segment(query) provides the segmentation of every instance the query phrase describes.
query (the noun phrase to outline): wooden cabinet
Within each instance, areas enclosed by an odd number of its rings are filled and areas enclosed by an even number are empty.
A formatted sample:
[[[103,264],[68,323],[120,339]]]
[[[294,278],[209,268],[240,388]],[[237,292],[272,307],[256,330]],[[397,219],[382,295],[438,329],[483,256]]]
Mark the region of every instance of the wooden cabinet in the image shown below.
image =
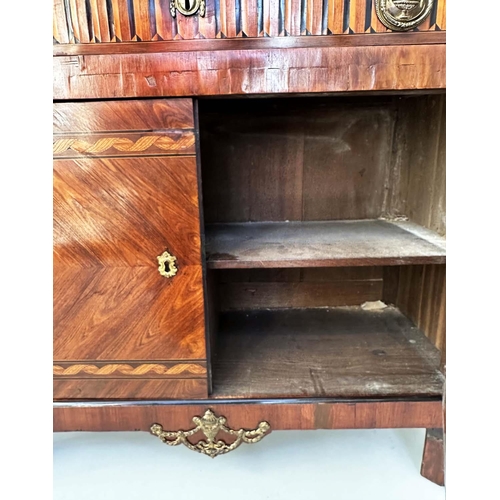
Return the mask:
[[[422,474],[442,484],[442,444],[445,349],[445,83],[444,2],[435,0],[428,16],[412,33],[390,33],[374,10],[379,1],[311,3],[303,18],[292,3],[283,16],[264,7],[261,17],[250,17],[254,4],[206,3],[206,16],[171,17],[161,2],[132,2],[140,8],[122,13],[99,0],[79,7],[55,1],[54,121],[54,430],[144,430],[171,444],[181,443],[210,456],[227,453],[243,443],[257,442],[271,430],[410,427],[430,429]],[[196,442],[196,432],[206,435]]]

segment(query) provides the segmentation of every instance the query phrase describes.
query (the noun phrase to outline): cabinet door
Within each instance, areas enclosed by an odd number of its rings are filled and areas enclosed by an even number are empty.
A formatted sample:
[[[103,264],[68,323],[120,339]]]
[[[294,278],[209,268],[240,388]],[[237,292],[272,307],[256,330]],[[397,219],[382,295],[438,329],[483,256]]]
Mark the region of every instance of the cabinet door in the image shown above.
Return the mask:
[[[192,103],[186,99],[174,100],[126,101],[55,104],[54,125],[54,399],[138,399],[195,398],[207,396],[207,385],[203,285],[201,260],[198,185]],[[160,265],[157,258],[162,255],[176,258]]]

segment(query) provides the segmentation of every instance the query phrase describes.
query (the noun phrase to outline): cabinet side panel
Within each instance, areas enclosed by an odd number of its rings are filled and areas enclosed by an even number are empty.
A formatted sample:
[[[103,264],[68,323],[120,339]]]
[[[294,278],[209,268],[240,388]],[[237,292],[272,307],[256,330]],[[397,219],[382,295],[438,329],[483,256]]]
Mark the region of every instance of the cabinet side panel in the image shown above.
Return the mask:
[[[396,306],[414,322],[442,353],[441,365],[445,366],[446,360],[446,265],[442,265],[406,266],[400,267],[399,278],[399,285],[396,302]]]
[[[405,215],[412,221],[445,236],[446,231],[446,94],[401,99],[398,109],[398,116],[393,144],[393,176],[391,184],[392,204],[388,211],[390,215]]]

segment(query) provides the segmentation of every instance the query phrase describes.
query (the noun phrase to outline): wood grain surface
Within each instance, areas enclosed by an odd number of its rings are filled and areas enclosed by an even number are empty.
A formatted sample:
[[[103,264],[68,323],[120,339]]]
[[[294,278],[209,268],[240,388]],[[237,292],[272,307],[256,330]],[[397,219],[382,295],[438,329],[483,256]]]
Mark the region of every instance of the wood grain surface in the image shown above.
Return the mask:
[[[445,458],[444,453],[443,428],[428,428],[425,441],[423,455],[421,470],[421,475],[441,486],[445,486]]]
[[[428,428],[442,426],[442,405],[441,401],[333,402],[285,402],[267,401],[246,403],[241,401],[231,404],[208,401],[189,404],[151,404],[140,402],[130,404],[117,402],[112,404],[98,403],[57,403],[54,408],[54,431],[148,431],[153,423],[159,423],[169,430],[187,430],[193,427],[192,418],[197,415],[201,416],[210,407],[216,414],[226,416],[230,428],[255,428],[259,422],[264,420],[271,424],[271,430],[292,430],[374,428]]]
[[[164,131],[169,129],[194,130],[193,104],[191,99],[155,99],[144,101],[137,100],[117,101],[69,102],[58,102],[54,104],[53,113],[53,134],[113,132],[117,131],[124,132],[149,130],[150,131]]]
[[[229,312],[221,314],[217,343],[213,359],[213,397],[226,399],[241,398],[343,397],[348,398],[425,397],[442,397],[444,376],[439,372],[440,353],[427,338],[402,314],[394,307],[378,311],[365,311],[358,307],[351,308],[293,309]]]
[[[54,160],[54,323],[55,399],[78,398],[126,398],[199,397],[207,394],[204,305],[201,259],[200,222],[196,156],[137,156],[141,151],[122,151],[123,157],[102,158],[108,151],[93,151],[80,158]],[[194,140],[192,103],[187,100],[155,101],[55,103],[54,124],[56,141],[87,138],[89,133],[96,131],[106,140],[117,135],[148,132],[164,137],[172,131],[188,131]],[[172,359],[179,368],[182,359],[202,362],[203,373],[190,373],[167,366],[160,381],[158,370],[144,368]],[[169,279],[159,275],[157,259],[166,249],[176,257],[177,274]],[[139,371],[143,380],[129,380],[125,377],[137,378]]]
[[[96,379],[76,378],[67,380],[59,378],[55,379],[53,383],[54,400],[81,400],[102,398],[102,400],[170,400],[203,398],[207,397],[207,380],[205,376],[201,378],[181,378],[160,380],[152,378],[145,378],[137,380],[119,378],[115,379]]]
[[[54,129],[53,152],[55,158],[136,156],[191,155],[195,153],[195,142],[193,105],[190,99],[157,100],[147,101],[111,101],[59,103],[54,104]]]
[[[95,98],[224,95],[370,91],[395,90],[444,89],[446,85],[445,56],[446,44],[428,45],[345,47],[274,49],[271,56],[267,49],[136,54],[109,54],[53,57],[54,88],[53,99],[90,99]]]
[[[54,165],[54,356],[55,361],[74,360],[117,360],[206,359],[203,294],[195,159],[185,158],[168,158],[55,160]],[[177,257],[178,274],[170,280],[159,275],[156,258],[166,249]],[[142,391],[138,397],[155,397]],[[96,387],[95,381],[86,381],[87,385]],[[98,397],[88,389],[88,397]],[[55,397],[66,397],[64,392]]]
[[[389,211],[395,215],[404,214],[413,221],[442,235],[446,235],[446,94],[433,95],[402,99],[398,107],[396,127],[393,141],[392,174],[388,199]]]

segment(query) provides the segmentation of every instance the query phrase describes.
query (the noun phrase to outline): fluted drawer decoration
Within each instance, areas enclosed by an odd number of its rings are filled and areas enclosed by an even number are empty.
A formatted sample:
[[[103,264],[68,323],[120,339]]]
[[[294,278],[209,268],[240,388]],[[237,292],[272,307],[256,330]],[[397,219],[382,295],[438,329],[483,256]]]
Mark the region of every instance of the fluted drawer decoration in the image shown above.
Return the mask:
[[[395,29],[393,24],[383,23],[377,14],[378,0],[284,0],[280,2],[267,2],[263,0],[196,0],[181,1],[175,0],[93,0],[89,2],[85,0],[54,0],[53,40],[55,44],[88,44],[177,40],[192,40],[238,38],[249,38],[382,33]],[[383,0],[384,8],[387,3],[388,16],[394,17],[405,23],[405,7],[411,17],[420,11],[420,3],[429,4],[428,16],[421,18],[423,22],[418,24],[416,30],[425,32],[446,30],[446,0],[420,0],[412,13],[408,10],[418,0]]]
[[[270,430],[270,424],[264,421],[260,422],[257,428],[253,430],[246,430],[242,429],[236,430],[231,429],[226,426],[226,418],[223,416],[218,417],[208,408],[202,417],[196,416],[192,419],[195,425],[194,428],[188,431],[164,431],[162,425],[156,423],[152,425],[150,429],[152,434],[160,438],[161,441],[170,446],[176,446],[182,443],[190,449],[197,452],[210,456],[212,458],[229,452],[237,448],[243,443],[255,443],[260,441]],[[228,444],[222,440],[216,440],[217,436],[221,431],[236,438],[232,443]],[[200,440],[194,445],[187,439],[200,431],[205,435],[206,440]]]

